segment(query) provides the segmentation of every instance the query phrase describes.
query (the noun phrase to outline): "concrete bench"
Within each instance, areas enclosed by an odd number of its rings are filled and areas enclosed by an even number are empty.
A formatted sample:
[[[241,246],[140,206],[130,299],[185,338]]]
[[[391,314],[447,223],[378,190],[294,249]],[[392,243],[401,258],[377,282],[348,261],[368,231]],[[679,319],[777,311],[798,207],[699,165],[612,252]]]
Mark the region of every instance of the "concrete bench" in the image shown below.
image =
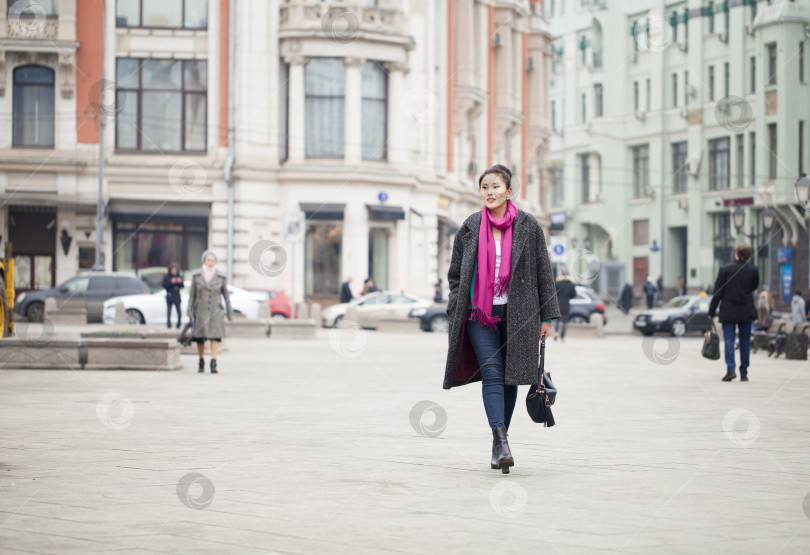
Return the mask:
[[[605,333],[604,319],[601,314],[596,313],[591,315],[588,323],[576,324],[569,323],[566,328],[566,337],[574,337],[591,338],[595,337],[600,338],[604,337]],[[552,320],[552,336],[553,338],[554,323]]]
[[[270,335],[272,339],[303,338],[314,338],[316,334],[316,324],[314,320],[308,319],[291,320],[277,319],[270,320]]]
[[[81,325],[87,323],[87,312],[85,307],[71,307],[59,306],[55,297],[49,297],[45,299],[44,308],[44,318],[53,324],[58,325]]]
[[[82,369],[87,359],[86,348],[83,341],[79,340],[46,339],[40,342],[27,339],[10,337],[0,340],[0,368],[27,369]]]
[[[271,326],[268,318],[264,320],[236,320],[225,323],[226,337],[250,338],[269,337],[271,332]]]
[[[103,331],[82,332],[81,337],[87,339],[138,339],[163,340],[174,341],[180,348],[180,355],[191,355],[198,356],[197,347],[193,342],[185,347],[181,346],[176,340],[181,331],[174,329],[152,329],[141,326],[127,326]],[[225,338],[220,343],[218,351],[220,353],[229,351]],[[210,356],[210,342],[206,342],[204,354]]]
[[[180,344],[175,341],[158,339],[124,339],[101,338],[97,339],[85,339],[87,356],[86,369],[156,370],[177,370],[183,368],[180,359]]]

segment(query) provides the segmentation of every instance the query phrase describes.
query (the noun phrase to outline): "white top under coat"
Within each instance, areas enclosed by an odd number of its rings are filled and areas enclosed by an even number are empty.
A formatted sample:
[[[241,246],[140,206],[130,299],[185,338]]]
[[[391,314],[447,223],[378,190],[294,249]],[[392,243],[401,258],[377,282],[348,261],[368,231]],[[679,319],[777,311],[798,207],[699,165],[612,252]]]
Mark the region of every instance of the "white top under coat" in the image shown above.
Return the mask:
[[[496,254],[495,263],[494,278],[497,279],[500,266],[501,258],[501,242],[495,240]],[[494,296],[493,301],[493,305],[500,305],[507,304],[508,294],[509,293],[505,292],[500,296]]]

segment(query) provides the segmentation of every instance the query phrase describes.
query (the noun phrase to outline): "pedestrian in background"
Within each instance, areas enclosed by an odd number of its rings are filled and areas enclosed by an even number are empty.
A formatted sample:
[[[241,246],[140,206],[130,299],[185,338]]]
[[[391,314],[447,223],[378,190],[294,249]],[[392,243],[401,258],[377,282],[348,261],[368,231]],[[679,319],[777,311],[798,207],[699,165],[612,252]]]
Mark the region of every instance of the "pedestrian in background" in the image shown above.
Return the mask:
[[[183,278],[180,274],[178,265],[174,263],[169,265],[168,270],[162,281],[162,286],[166,291],[167,313],[167,328],[171,329],[171,319],[172,309],[176,307],[177,319],[177,323],[176,327],[180,328],[182,319],[181,314],[181,302],[180,289],[184,288]]]
[[[443,294],[441,284],[441,279],[440,279],[435,283],[434,302],[435,303],[439,303],[439,304],[443,302]]]
[[[760,328],[765,329],[770,326],[771,316],[775,303],[773,296],[769,290],[768,285],[763,285],[757,299],[757,308],[759,324]]]
[[[353,299],[353,295],[350,286],[352,279],[349,275],[346,280],[341,286],[340,303],[348,303]]]
[[[206,250],[202,256],[203,265],[201,270],[192,277],[190,286],[189,297],[188,313],[193,322],[192,337],[197,344],[199,360],[198,372],[204,372],[204,363],[205,341],[209,341],[211,353],[210,373],[218,373],[217,366],[218,346],[225,334],[225,316],[232,322],[233,314],[225,277],[216,271],[217,257],[212,251]],[[224,308],[222,301],[224,297]]]
[[[794,328],[806,320],[806,312],[805,301],[800,290],[795,290],[791,305],[791,319]]]
[[[647,307],[648,309],[652,309],[654,304],[654,298],[656,290],[655,286],[652,282],[651,276],[647,276],[647,281],[643,287],[643,291],[646,297]]]
[[[632,286],[628,283],[626,283],[622,290],[620,297],[620,307],[625,314],[629,314],[630,309],[632,308],[633,300],[633,291]]]
[[[556,319],[554,323],[554,340],[560,339],[561,343],[564,343],[564,338],[570,312],[570,300],[576,297],[576,288],[574,284],[570,279],[568,272],[564,270],[559,278],[555,281],[555,287],[560,314],[560,318]]]
[[[656,283],[657,291],[657,298],[659,303],[663,303],[663,288],[664,290],[663,279],[660,275]]]
[[[676,288],[677,286],[676,296],[684,295],[686,294],[686,290],[685,281],[682,275],[678,275],[676,279]]]
[[[364,285],[362,295],[365,295],[370,293],[379,291],[375,284],[373,278],[369,277],[364,281]]]
[[[511,171],[501,164],[486,170],[479,178],[479,192],[483,207],[465,220],[456,235],[448,274],[449,296],[447,312],[449,320],[448,348],[443,386],[444,390],[481,380],[485,412],[493,437],[491,467],[507,473],[514,462],[506,437],[517,398],[517,386],[536,384],[538,379],[539,340],[550,335],[550,320],[560,316],[554,282],[543,230],[532,215],[519,210],[512,202]]]
[[[752,247],[746,243],[738,243],[735,250],[735,260],[722,266],[715,281],[715,291],[710,304],[708,314],[710,318],[714,318],[719,304],[719,319],[722,324],[725,347],[725,360],[728,371],[721,381],[730,381],[736,378],[734,354],[735,338],[735,328],[739,334],[740,366],[741,381],[748,381],[748,372],[750,353],[751,323],[757,318],[757,312],[752,295],[759,285],[759,273],[755,266],[747,263],[752,254]]]

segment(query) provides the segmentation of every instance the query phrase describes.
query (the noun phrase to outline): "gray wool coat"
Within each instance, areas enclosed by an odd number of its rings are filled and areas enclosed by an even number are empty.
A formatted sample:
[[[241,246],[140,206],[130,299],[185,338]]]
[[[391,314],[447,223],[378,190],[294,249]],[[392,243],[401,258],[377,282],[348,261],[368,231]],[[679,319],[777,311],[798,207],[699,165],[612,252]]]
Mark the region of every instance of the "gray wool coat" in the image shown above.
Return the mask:
[[[225,336],[225,325],[224,321],[226,313],[229,320],[233,320],[233,313],[226,284],[226,278],[217,272],[207,284],[201,273],[197,273],[192,276],[189,292],[188,313],[193,322],[192,337],[196,339],[201,338],[221,338]],[[222,298],[225,302],[223,308]]]
[[[507,343],[504,381],[506,385],[529,385],[537,382],[540,325],[543,319],[560,318],[554,280],[543,231],[534,216],[520,210],[513,224],[513,240],[507,315]],[[481,212],[476,212],[465,220],[456,235],[448,275],[450,291],[447,311],[449,320],[449,342],[443,387],[447,389],[481,380],[480,368],[466,331],[469,313],[469,293],[477,258]]]

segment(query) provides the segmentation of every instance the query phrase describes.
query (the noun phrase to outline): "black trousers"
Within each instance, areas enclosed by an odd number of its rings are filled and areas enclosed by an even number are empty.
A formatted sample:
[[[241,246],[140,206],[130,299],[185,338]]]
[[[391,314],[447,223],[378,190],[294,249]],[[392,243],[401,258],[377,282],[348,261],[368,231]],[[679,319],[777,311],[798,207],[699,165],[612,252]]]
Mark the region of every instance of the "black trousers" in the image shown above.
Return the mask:
[[[181,313],[181,302],[174,303],[174,302],[167,301],[167,327],[171,327],[171,319],[172,307],[176,308],[177,316],[177,326],[179,329],[182,320]]]

